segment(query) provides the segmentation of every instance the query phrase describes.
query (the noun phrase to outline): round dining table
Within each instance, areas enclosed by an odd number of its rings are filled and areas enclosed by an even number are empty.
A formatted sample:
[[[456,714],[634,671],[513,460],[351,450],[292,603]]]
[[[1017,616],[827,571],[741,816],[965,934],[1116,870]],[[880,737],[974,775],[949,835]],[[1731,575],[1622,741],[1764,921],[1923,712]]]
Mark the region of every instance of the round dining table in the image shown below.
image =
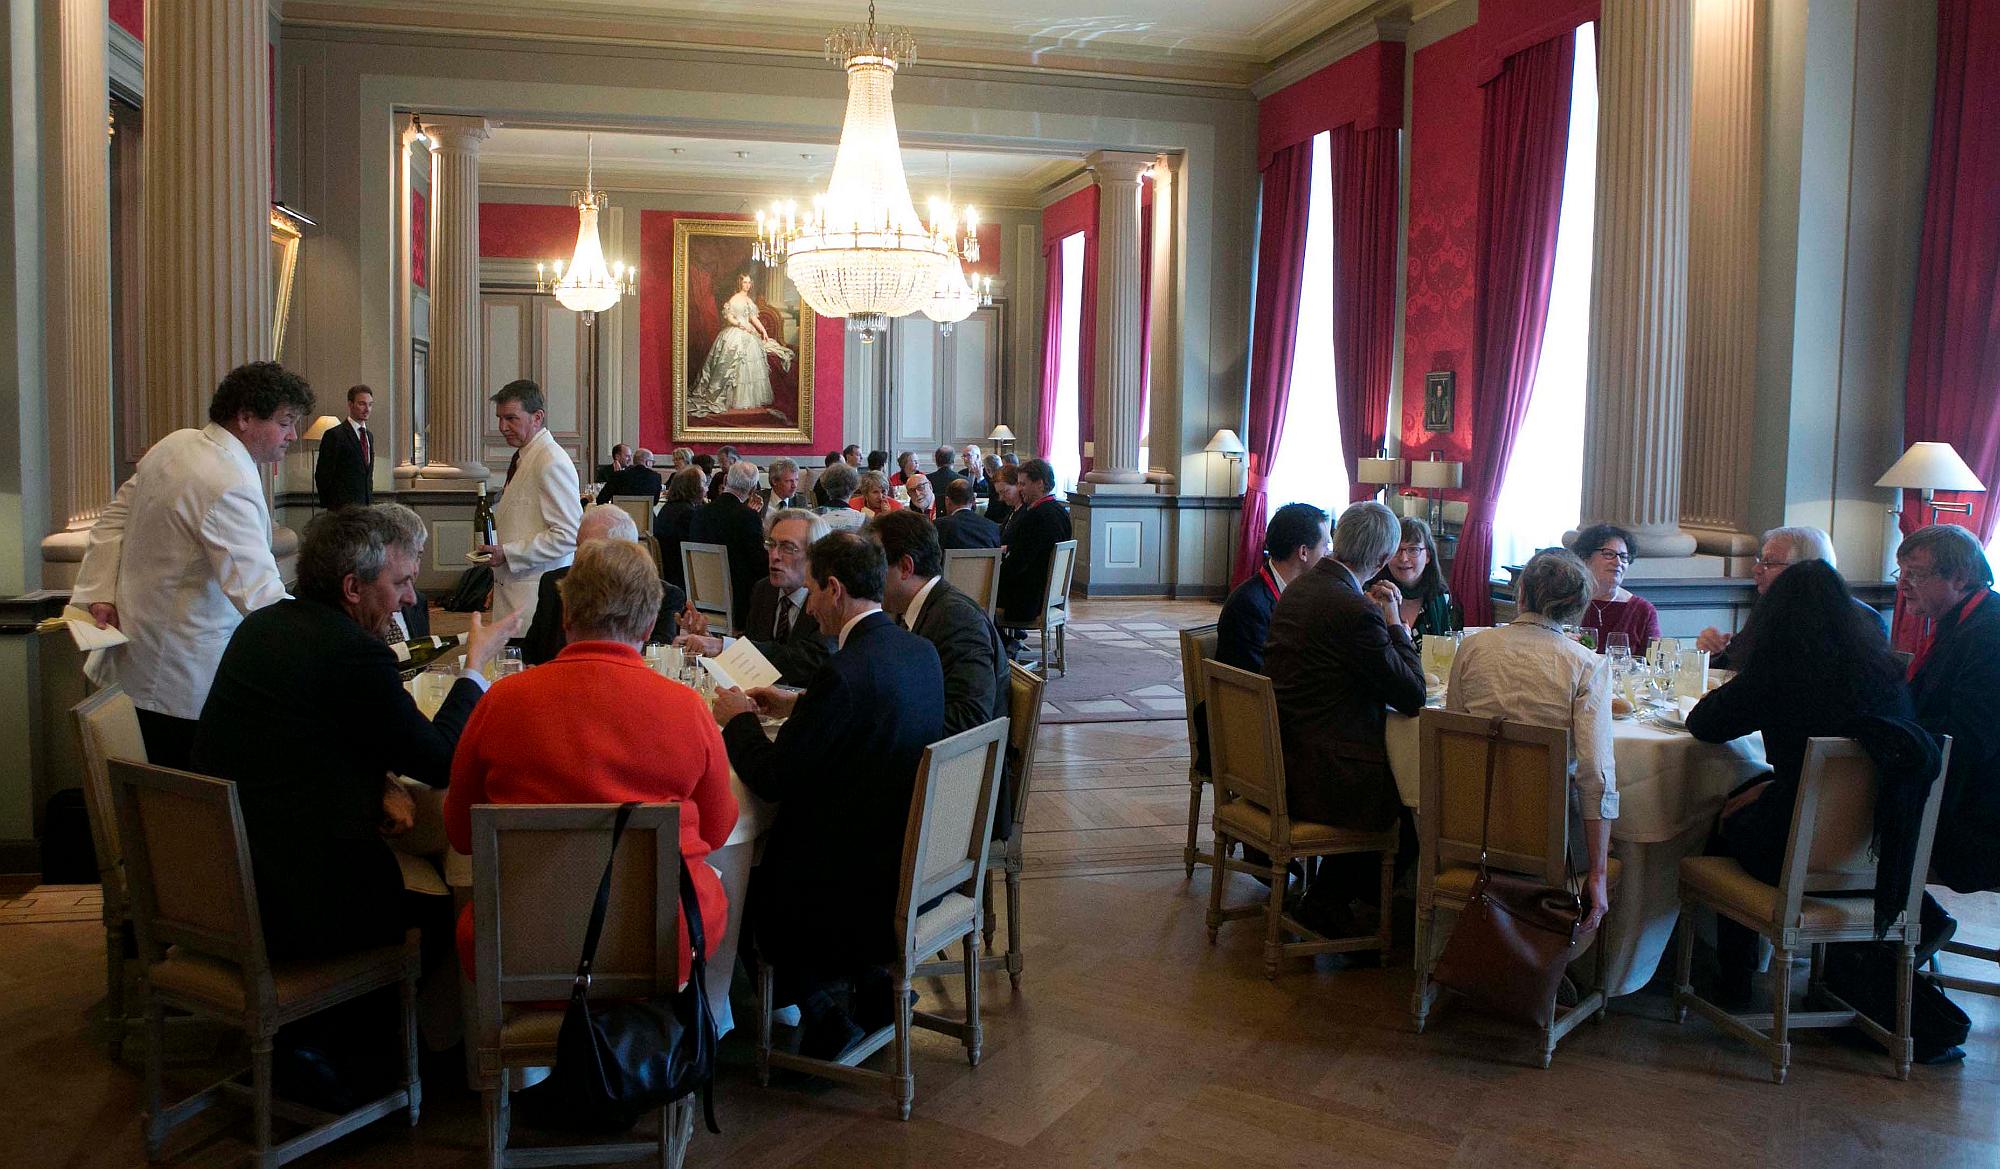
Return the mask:
[[[1681,858],[1700,854],[1726,794],[1746,779],[1767,770],[1761,734],[1721,744],[1702,743],[1684,731],[1634,717],[1613,722],[1613,744],[1619,815],[1611,830],[1612,854],[1620,863],[1620,874],[1598,942],[1606,947],[1607,996],[1630,994],[1644,986],[1658,969],[1679,914],[1678,867]],[[1386,751],[1402,802],[1420,817],[1419,719],[1390,712],[1385,730]]]

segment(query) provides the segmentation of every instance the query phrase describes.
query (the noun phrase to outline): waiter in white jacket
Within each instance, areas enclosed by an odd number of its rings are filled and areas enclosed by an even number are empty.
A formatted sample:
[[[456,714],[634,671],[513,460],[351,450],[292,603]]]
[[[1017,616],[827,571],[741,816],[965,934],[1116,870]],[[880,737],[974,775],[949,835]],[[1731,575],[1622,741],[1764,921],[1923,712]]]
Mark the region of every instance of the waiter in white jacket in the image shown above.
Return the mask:
[[[490,557],[495,583],[491,621],[496,624],[518,610],[523,630],[532,621],[542,573],[572,564],[582,510],[579,481],[574,464],[546,428],[545,397],[535,381],[519,379],[504,386],[493,397],[499,429],[515,452],[495,515],[499,544],[478,546],[478,551]]]
[[[195,728],[223,651],[245,614],[287,597],[271,548],[272,522],[257,464],[279,462],[314,405],[308,383],[274,362],[256,362],[231,370],[213,394],[206,427],[177,430],[155,443],[92,527],[71,600],[89,611],[100,627],[117,627],[131,639],[92,666],[93,680],[120,683],[135,705],[150,763],[187,768]]]

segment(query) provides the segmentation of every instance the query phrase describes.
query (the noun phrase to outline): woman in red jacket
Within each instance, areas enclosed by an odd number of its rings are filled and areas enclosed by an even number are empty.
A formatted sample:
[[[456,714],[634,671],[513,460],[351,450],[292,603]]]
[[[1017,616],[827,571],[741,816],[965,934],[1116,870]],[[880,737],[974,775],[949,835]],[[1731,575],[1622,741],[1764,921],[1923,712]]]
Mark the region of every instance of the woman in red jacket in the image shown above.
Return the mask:
[[[636,542],[594,540],[581,547],[560,588],[567,645],[553,661],[500,681],[479,701],[457,744],[444,811],[446,831],[454,849],[470,852],[470,809],[478,804],[681,802],[679,833],[683,863],[693,877],[711,954],[724,933],[727,902],[719,877],[704,859],[728,839],[739,812],[730,784],[728,760],[718,727],[695,691],[652,671],[639,652],[657,617],[662,588],[650,557]],[[458,939],[464,971],[473,972],[473,916],[469,904],[459,922]],[[690,952],[686,924],[680,926],[681,953]]]

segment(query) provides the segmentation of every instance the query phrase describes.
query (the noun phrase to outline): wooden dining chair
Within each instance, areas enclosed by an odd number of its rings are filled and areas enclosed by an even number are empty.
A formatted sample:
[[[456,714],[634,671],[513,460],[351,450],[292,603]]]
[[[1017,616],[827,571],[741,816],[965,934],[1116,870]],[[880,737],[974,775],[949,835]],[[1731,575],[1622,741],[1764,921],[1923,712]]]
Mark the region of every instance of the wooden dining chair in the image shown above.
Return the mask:
[[[632,519],[638,531],[642,533],[650,532],[655,504],[653,497],[641,495],[617,495],[612,498],[611,502],[626,512]]]
[[[410,929],[401,943],[318,960],[271,961],[267,955],[244,824],[234,783],[124,759],[112,759],[109,767],[118,814],[142,974],[147,1036],[143,1099],[143,1130],[148,1160],[156,1159],[171,1131],[225,1097],[247,1099],[252,1109],[254,1162],[262,1169],[274,1169],[394,1111],[405,1109],[414,1127],[421,1105],[415,1008],[420,962],[418,931]],[[273,1097],[273,1042],[279,1028],[388,986],[400,986],[404,1074],[402,1086],[340,1116]],[[250,1040],[251,1063],[247,1085],[234,1075],[174,1105],[162,1102],[165,1013],[169,1007],[241,1027]],[[273,1117],[304,1125],[304,1131],[274,1145]]]
[[[557,1041],[596,893],[604,871],[618,805],[482,805],[471,809],[476,1021],[467,1043],[474,1048],[486,1123],[488,1165],[497,1168],[645,1161],[667,1169],[679,1169],[692,1136],[695,1103],[688,1097],[660,1109],[657,1139],[560,1146],[512,1147],[510,1094],[516,1069],[555,1065]],[[634,808],[617,852],[605,922],[591,973],[591,995],[598,1000],[671,998],[684,975],[679,948],[680,804],[655,802]]]
[[[1189,801],[1184,861],[1186,877],[1191,879],[1197,863],[1215,865],[1215,852],[1198,848],[1198,833],[1205,788],[1212,782],[1209,773],[1203,767],[1201,744],[1206,732],[1205,682],[1201,666],[1214,657],[1218,640],[1218,624],[1210,623],[1179,630],[1179,639],[1189,763],[1188,773]]]
[[[1269,858],[1269,893],[1263,904],[1224,908],[1225,869],[1219,868],[1212,879],[1207,924],[1211,945],[1224,921],[1261,916],[1265,919],[1264,957],[1266,978],[1276,979],[1283,957],[1369,950],[1387,952],[1391,943],[1391,901],[1399,831],[1394,825],[1382,832],[1360,832],[1292,818],[1288,810],[1285,767],[1274,692],[1270,678],[1208,660],[1202,664],[1216,802],[1212,816],[1215,855],[1223,856],[1233,842],[1263,851]],[[1382,915],[1375,934],[1338,938],[1326,938],[1297,921],[1282,906],[1292,859],[1355,854],[1380,854]],[[1284,942],[1288,934],[1304,940]]]
[[[943,554],[943,575],[955,587],[981,604],[990,620],[996,612],[999,586],[999,571],[1003,549],[954,549],[946,549]]]
[[[1456,914],[1467,908],[1479,874],[1488,754],[1495,751],[1491,816],[1484,838],[1488,869],[1533,877],[1554,888],[1568,882],[1569,818],[1568,731],[1504,720],[1493,737],[1494,719],[1438,709],[1424,709],[1419,721],[1421,782],[1414,966],[1416,975],[1411,1008],[1414,1030],[1423,1033],[1438,992],[1430,977],[1450,932],[1436,929],[1439,909]],[[1594,940],[1586,947],[1595,951],[1595,983],[1573,1007],[1555,1007],[1550,1025],[1540,1029],[1539,1066],[1550,1067],[1556,1046],[1576,1025],[1605,1011],[1605,947]],[[1610,883],[1615,887],[1620,863],[1610,860]],[[1587,951],[1581,947],[1570,958],[1572,966]]]
[[[1855,895],[1875,888],[1878,868],[1871,855],[1878,776],[1871,756],[1854,740],[1816,737],[1808,740],[1785,858],[1775,887],[1750,876],[1734,858],[1717,856],[1686,857],[1680,861],[1679,884],[1683,922],[1700,905],[1755,931],[1774,947],[1770,963],[1772,1010],[1767,1014],[1732,1014],[1692,989],[1693,931],[1681,929],[1674,1001],[1677,1022],[1692,1009],[1726,1033],[1751,1044],[1769,1058],[1773,1082],[1784,1084],[1790,1064],[1791,1029],[1855,1026],[1888,1049],[1898,1078],[1907,1080],[1913,1056],[1910,1016],[1915,949],[1921,930],[1920,908],[1951,751],[1951,738],[1943,736],[1939,770],[1929,789],[1912,858],[1906,903],[1883,937],[1876,938],[1873,896]],[[1826,987],[1820,976],[1828,943],[1878,941],[1897,948],[1897,1026],[1893,1031],[1878,1024]],[[1803,948],[1810,951],[1809,989],[1835,1009],[1793,1013],[1790,1009],[1790,960]]]
[[[113,758],[147,762],[147,753],[133,702],[118,685],[99,691],[72,708],[83,762],[84,795],[102,894],[102,921],[105,935],[107,1050],[114,1060],[122,1054],[124,1038],[135,1017],[128,1016],[126,1002],[129,978],[126,953],[137,944],[131,921],[124,862],[109,766]]]
[[[766,1085],[775,1066],[856,1086],[890,1086],[901,1120],[908,1120],[915,1100],[910,1031],[916,1025],[960,1039],[971,1065],[977,1067],[983,1054],[979,1016],[979,947],[992,824],[1010,722],[1002,717],[928,746],[919,765],[906,831],[895,923],[900,953],[890,970],[895,1009],[892,1023],[863,1038],[834,1061],[774,1049],[772,1039],[775,975],[771,962],[761,965],[757,1077]],[[927,958],[955,942],[962,947],[960,971],[965,987],[966,1017],[960,1020],[914,1009],[909,1000],[911,985]],[[894,1071],[884,1072],[859,1066],[893,1041]]]
[[[711,632],[734,632],[738,627],[728,550],[723,544],[683,541],[680,546],[683,573],[690,606],[709,617]]]
[[[1052,548],[1042,610],[1038,616],[1027,622],[996,621],[1001,630],[1014,633],[1038,633],[1040,640],[1039,672],[1046,679],[1052,663],[1056,670],[1066,676],[1065,635],[1070,613],[1069,596],[1073,582],[1078,543],[1073,539],[1056,543]],[[1050,655],[1052,639],[1054,651],[1053,660]]]

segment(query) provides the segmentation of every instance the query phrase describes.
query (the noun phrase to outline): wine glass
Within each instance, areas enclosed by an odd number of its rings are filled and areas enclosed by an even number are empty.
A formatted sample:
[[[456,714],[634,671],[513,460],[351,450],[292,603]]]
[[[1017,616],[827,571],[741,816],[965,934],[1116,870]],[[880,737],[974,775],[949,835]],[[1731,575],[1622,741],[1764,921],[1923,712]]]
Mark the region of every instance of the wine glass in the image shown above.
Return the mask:
[[[1611,662],[1614,672],[1623,675],[1632,663],[1632,653],[1629,634],[1621,631],[1615,631],[1605,636],[1606,653]]]
[[[1578,641],[1588,649],[1597,650],[1603,643],[1598,627],[1582,626],[1579,630]]]

